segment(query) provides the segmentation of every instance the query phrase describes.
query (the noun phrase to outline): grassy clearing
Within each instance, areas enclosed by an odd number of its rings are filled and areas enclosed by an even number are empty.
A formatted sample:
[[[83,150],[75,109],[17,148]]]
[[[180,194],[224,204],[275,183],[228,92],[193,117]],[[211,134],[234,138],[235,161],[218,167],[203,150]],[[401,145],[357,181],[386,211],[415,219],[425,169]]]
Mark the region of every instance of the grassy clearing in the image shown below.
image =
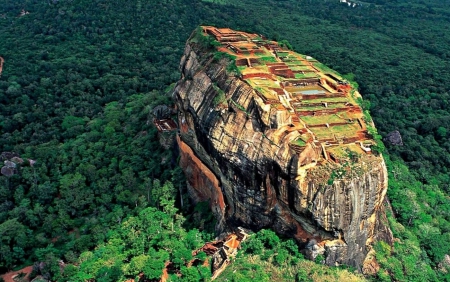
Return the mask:
[[[266,79],[265,79],[252,78],[247,80],[250,84],[252,86],[255,88],[257,87],[268,88],[279,88],[279,87],[274,81]]]
[[[262,62],[269,63],[273,63],[277,62],[276,58],[272,56],[267,56],[265,57],[260,57],[260,59]]]
[[[304,100],[301,102],[306,104],[309,103],[314,103],[331,102],[340,102],[344,103],[349,101],[349,99],[345,97],[322,97],[324,98],[312,99]]]
[[[342,133],[350,131],[354,132],[354,131],[358,130],[359,126],[358,127],[357,123],[350,123],[346,125],[338,125],[330,127],[331,131],[335,133]]]
[[[289,52],[279,52],[277,53],[278,57],[283,58],[284,57],[288,57],[289,56]]]
[[[335,147],[328,148],[328,152],[332,153],[335,156],[339,158],[350,158],[350,152],[356,152],[363,153],[359,145],[353,144],[346,144],[348,145]]]
[[[289,67],[292,71],[307,71],[311,69],[308,66],[299,64],[291,63],[286,63],[287,67],[288,65]]]
[[[297,145],[300,146],[306,146],[306,142],[300,138],[296,140],[291,142],[291,144]]]
[[[245,66],[243,67],[246,67],[246,73],[254,73],[256,72],[269,73],[269,71],[268,67],[264,64],[255,64],[253,63],[251,68]]]
[[[308,72],[304,73],[295,73],[295,78],[298,79],[307,78],[311,78],[318,77],[318,75],[316,73],[312,72]]]
[[[316,138],[320,140],[321,139],[328,139],[333,138],[333,137],[329,128],[325,127],[318,127],[314,128],[310,128],[310,129],[314,134]]]
[[[339,73],[325,65],[319,62],[314,62],[313,65],[324,73],[329,73],[334,75],[338,77],[339,78],[343,76],[339,74]]]
[[[300,118],[308,125],[313,125],[324,124],[329,123],[327,124],[334,123],[345,122],[345,120],[335,114],[331,115],[311,116],[301,116]]]
[[[304,259],[303,255],[299,252],[298,247],[292,239],[284,239],[277,237],[273,231],[269,230],[262,230],[257,233],[251,235],[247,241],[243,242],[242,249],[238,255],[226,269],[218,278],[217,281],[249,282],[251,281],[266,282],[302,281],[309,282],[316,281],[320,282],[329,281],[348,281],[353,282],[366,281],[362,275],[354,273],[351,270],[337,267],[330,267]],[[322,259],[318,256],[318,261]]]
[[[237,281],[242,282],[251,281],[268,282],[273,281],[282,282],[287,281],[336,282],[340,281],[353,282],[362,282],[367,281],[362,275],[352,272],[346,269],[341,269],[318,264],[312,261],[302,260],[293,266],[285,263],[280,266],[275,264],[271,261],[264,260],[258,255],[249,255],[244,258],[237,258],[219,277],[216,281]]]
[[[237,68],[238,68],[240,72],[241,70],[241,72],[248,68],[247,66],[238,66]]]
[[[255,87],[255,89],[259,92],[265,97],[268,99],[275,100],[279,99],[278,98],[276,93],[275,92],[268,89],[264,87]]]
[[[339,108],[343,108],[344,106],[344,104],[328,104],[327,107],[323,106],[324,105],[316,106],[309,106],[309,105],[305,103],[305,104],[301,106],[301,107],[296,110],[300,111],[304,111],[317,110],[332,109]]]
[[[358,130],[358,126],[354,124],[347,124],[349,125],[344,125],[334,126],[330,127],[331,132],[332,132],[337,135],[336,136],[349,138],[355,136],[356,131]]]
[[[226,99],[225,92],[221,89],[215,84],[213,84],[213,87],[217,93],[217,94],[213,101],[214,105],[217,106],[221,104],[226,105]]]
[[[263,53],[255,53],[255,56],[260,57],[270,57],[275,58],[271,52],[267,51],[267,49],[263,48],[260,49],[264,51]]]

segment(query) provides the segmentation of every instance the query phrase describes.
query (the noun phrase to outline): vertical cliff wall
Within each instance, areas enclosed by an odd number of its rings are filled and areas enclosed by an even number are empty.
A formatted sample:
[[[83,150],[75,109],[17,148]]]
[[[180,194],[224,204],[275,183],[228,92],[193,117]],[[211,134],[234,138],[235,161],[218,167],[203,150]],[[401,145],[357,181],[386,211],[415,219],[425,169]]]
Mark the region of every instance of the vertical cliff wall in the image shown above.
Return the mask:
[[[218,220],[217,233],[225,232],[240,226],[254,229],[271,228],[279,233],[296,238],[306,254],[312,258],[320,254],[324,255],[328,265],[345,264],[363,269],[365,259],[374,241],[382,238],[389,241],[392,237],[384,219],[383,201],[387,188],[386,167],[382,157],[373,153],[371,149],[375,144],[366,130],[373,125],[363,119],[363,113],[355,101],[358,94],[336,74],[323,72],[316,67],[316,61],[284,49],[275,42],[264,40],[260,36],[224,29],[205,27],[193,33],[188,42],[180,66],[182,77],[175,87],[174,94],[178,109],[180,164],[186,174],[190,196],[196,201],[208,201]]]

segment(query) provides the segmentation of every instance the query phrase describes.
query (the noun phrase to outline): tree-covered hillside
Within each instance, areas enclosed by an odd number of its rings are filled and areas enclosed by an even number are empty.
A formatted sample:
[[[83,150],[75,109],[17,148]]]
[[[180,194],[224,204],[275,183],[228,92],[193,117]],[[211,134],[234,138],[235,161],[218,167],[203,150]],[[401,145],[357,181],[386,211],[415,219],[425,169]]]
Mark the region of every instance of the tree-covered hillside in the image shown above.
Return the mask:
[[[363,97],[370,102],[372,115],[379,131],[384,136],[397,129],[403,137],[403,147],[386,144],[390,181],[389,196],[393,209],[389,219],[397,240],[393,249],[384,245],[377,246],[381,269],[376,279],[403,281],[448,281],[442,262],[446,254],[450,254],[450,140],[449,86],[450,74],[450,35],[447,31],[450,19],[450,7],[441,1],[365,1],[355,7],[336,1],[288,0],[236,1],[165,0],[161,1],[51,0],[2,0],[0,7],[0,56],[5,60],[0,80],[0,152],[15,152],[25,161],[12,177],[0,176],[0,272],[38,261],[45,261],[56,268],[45,273],[58,275],[58,259],[77,265],[89,259],[108,260],[99,252],[90,253],[97,245],[100,250],[110,242],[127,241],[122,232],[128,222],[151,218],[168,220],[162,213],[177,218],[171,208],[180,207],[179,191],[184,191],[182,174],[177,167],[176,151],[163,149],[159,144],[156,130],[151,122],[150,112],[155,105],[172,103],[166,94],[179,77],[178,66],[188,36],[200,23],[260,33],[274,39],[287,39],[299,53],[308,54],[358,82]],[[179,225],[180,236],[196,234],[193,228],[199,228],[204,239],[212,234],[195,225]],[[129,250],[122,263],[130,263],[137,247]],[[173,195],[164,203],[160,203],[160,195],[166,193]],[[144,250],[160,251],[158,241]],[[275,261],[277,254],[271,253],[275,267],[288,267]],[[139,275],[139,267],[132,273],[128,265],[128,276]],[[93,268],[98,272],[89,275],[102,275],[105,269]],[[148,257],[134,258],[137,264]],[[29,13],[19,17],[22,9]],[[182,246],[185,250],[196,246]]]

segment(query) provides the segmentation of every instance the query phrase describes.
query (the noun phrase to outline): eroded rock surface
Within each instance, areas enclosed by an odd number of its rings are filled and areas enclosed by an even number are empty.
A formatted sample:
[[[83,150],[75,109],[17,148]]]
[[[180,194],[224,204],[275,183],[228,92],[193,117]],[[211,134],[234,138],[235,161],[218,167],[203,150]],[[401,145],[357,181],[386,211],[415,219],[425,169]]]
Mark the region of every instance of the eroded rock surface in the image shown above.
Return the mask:
[[[401,146],[403,145],[402,138],[402,137],[399,131],[397,130],[391,132],[383,139],[387,142],[388,142],[393,145],[397,145]]]
[[[383,157],[372,153],[370,148],[375,144],[367,132],[368,125],[363,119],[363,114],[356,102],[359,94],[335,73],[326,73],[315,67],[317,61],[282,48],[275,42],[268,41],[256,35],[209,27],[204,27],[190,37],[180,64],[182,76],[174,91],[178,111],[180,163],[187,177],[190,195],[196,201],[209,200],[212,210],[218,219],[217,233],[228,232],[240,225],[252,229],[271,228],[280,234],[294,237],[310,258],[323,254],[328,265],[348,264],[362,270],[365,259],[374,241],[393,237],[384,220],[383,200],[387,189],[387,173]],[[220,52],[236,56],[234,63],[226,56],[216,55]],[[274,59],[260,59],[271,54]],[[368,262],[374,264],[372,255]],[[237,74],[236,64],[241,72]]]

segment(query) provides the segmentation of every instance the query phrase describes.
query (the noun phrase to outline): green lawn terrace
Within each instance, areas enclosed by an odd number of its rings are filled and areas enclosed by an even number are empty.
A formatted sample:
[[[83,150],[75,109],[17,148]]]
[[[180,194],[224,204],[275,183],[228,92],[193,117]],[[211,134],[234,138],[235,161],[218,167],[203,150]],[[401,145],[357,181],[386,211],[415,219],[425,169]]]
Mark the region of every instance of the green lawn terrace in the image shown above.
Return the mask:
[[[280,100],[279,95],[285,95],[284,91],[277,82],[277,81],[263,77],[258,77],[251,79],[246,79],[247,83],[257,92],[266,104],[279,104]]]
[[[316,120],[323,120],[322,116],[335,115],[348,116],[348,119],[352,120],[353,119],[362,117],[362,111],[360,107],[347,102],[348,103],[334,103],[322,102],[320,106],[320,104],[304,103],[291,103],[291,105],[294,104],[296,113],[300,118],[307,117],[311,117]]]
[[[362,156],[366,153],[370,153],[370,147],[372,143],[361,141],[362,142],[351,143],[339,146],[325,147],[326,154],[325,156],[326,160],[335,163],[342,163],[354,161],[352,155],[357,157]]]
[[[322,150],[320,154],[324,160],[336,162],[343,158],[340,147],[345,147],[358,153],[370,153],[369,145],[373,143],[363,119],[362,111],[351,94],[354,89],[339,74],[309,56],[302,55],[279,46],[277,42],[266,40],[260,35],[212,27],[203,27],[204,33],[213,36],[220,44],[218,51],[232,55],[240,72],[241,79],[254,89],[256,94],[260,96],[264,103],[276,109],[276,128],[287,132],[297,131],[299,135],[290,142],[290,148],[301,154],[309,144],[317,150]]]

